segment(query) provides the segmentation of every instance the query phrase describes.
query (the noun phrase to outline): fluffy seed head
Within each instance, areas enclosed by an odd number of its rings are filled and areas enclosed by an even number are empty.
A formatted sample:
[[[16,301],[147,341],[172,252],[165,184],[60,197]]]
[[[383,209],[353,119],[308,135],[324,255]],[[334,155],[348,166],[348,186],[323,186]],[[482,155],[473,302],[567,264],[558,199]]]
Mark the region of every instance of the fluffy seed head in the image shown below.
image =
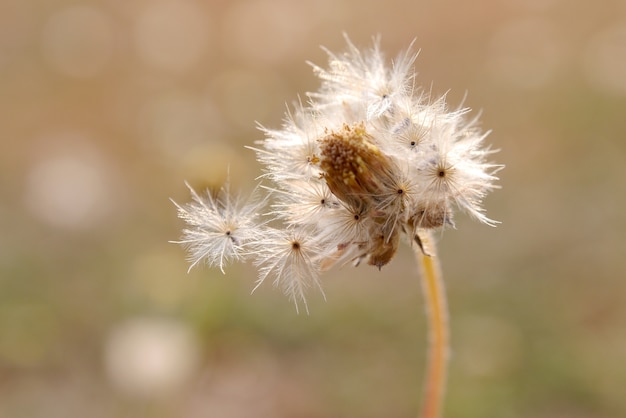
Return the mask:
[[[434,97],[416,85],[412,67],[417,55],[409,48],[390,63],[384,58],[377,37],[372,48],[361,50],[347,39],[347,51],[339,54],[328,51],[329,61],[326,67],[312,64],[314,73],[322,80],[319,90],[308,94],[308,103],[299,102],[286,113],[282,127],[278,129],[261,128],[266,137],[253,148],[264,167],[263,179],[272,185],[263,187],[271,209],[260,216],[263,201],[232,199],[226,189],[217,197],[192,195],[194,203],[178,206],[180,216],[189,224],[180,242],[189,248],[192,267],[202,259],[221,268],[229,261],[251,259],[259,268],[259,284],[271,280],[295,301],[304,301],[307,288],[318,287],[320,273],[336,264],[365,262],[380,269],[393,259],[402,238],[421,247],[420,232],[454,225],[453,217],[457,208],[488,225],[497,224],[484,214],[482,203],[485,196],[496,187],[496,172],[503,167],[486,161],[493,151],[482,145],[487,135],[479,128],[478,118],[468,119],[468,108],[448,109],[445,96]]]

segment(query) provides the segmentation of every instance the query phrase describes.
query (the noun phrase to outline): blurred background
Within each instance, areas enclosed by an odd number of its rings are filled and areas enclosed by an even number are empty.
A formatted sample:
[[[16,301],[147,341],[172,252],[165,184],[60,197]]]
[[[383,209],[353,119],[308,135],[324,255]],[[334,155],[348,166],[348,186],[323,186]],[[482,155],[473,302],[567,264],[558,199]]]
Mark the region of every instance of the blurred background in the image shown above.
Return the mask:
[[[449,295],[453,349],[445,417],[551,418],[626,417],[626,123],[626,2],[618,0],[588,1],[544,0],[421,1],[325,0],[160,0],[154,1],[0,0],[0,417],[23,418],[86,417],[415,417],[419,409],[425,362],[426,330],[419,282],[410,250],[405,247],[382,273],[366,266],[336,270],[322,277],[328,301],[313,293],[309,300],[310,315],[297,315],[292,304],[268,283],[250,296],[256,276],[252,266],[233,265],[224,277],[218,270],[200,267],[188,273],[183,249],[167,241],[179,238],[182,225],[169,198],[183,203],[189,199],[184,180],[198,187],[220,184],[230,166],[233,187],[250,190],[261,170],[252,152],[243,148],[262,137],[254,122],[279,128],[286,104],[319,85],[305,61],[326,65],[322,44],[334,51],[345,50],[344,30],[357,46],[368,47],[377,33],[390,60],[416,37],[418,82],[438,95],[447,92],[452,108],[462,102],[481,113],[484,128],[493,130],[487,141],[501,150],[493,159],[506,165],[498,190],[485,201],[489,217],[503,222],[493,229],[458,215],[457,228],[440,235],[439,248]]]

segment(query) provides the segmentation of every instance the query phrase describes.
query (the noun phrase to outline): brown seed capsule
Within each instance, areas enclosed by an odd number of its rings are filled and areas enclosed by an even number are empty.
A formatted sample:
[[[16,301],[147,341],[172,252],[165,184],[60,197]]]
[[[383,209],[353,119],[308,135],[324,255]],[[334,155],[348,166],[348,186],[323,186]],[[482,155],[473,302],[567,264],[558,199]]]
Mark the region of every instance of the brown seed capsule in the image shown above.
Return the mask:
[[[321,157],[320,164],[324,179],[332,193],[351,209],[368,215],[372,223],[370,232],[371,242],[361,244],[364,250],[357,258],[357,264],[363,258],[368,257],[368,263],[379,268],[388,263],[396,253],[399,242],[399,232],[393,223],[389,223],[387,218],[388,214],[377,208],[383,199],[391,193],[398,193],[397,181],[391,160],[379,150],[368,135],[363,124],[352,125],[344,125],[342,129],[330,132],[320,140]]]
[[[332,131],[320,140],[321,155],[320,166],[323,172],[323,176],[332,193],[339,199],[353,208],[370,207],[376,197],[381,195],[388,189],[393,170],[390,160],[371,141],[366,132],[363,123],[351,126],[345,124],[340,131]]]
[[[385,265],[390,262],[395,255],[398,248],[400,235],[397,229],[394,229],[389,236],[381,234],[374,238],[372,247],[369,254],[368,264],[378,267],[379,270]]]
[[[427,206],[423,205],[419,205],[416,212],[409,219],[409,225],[414,228],[429,229],[438,228],[447,225],[455,226],[452,219],[452,210],[446,202],[442,202],[438,204],[432,204]]]

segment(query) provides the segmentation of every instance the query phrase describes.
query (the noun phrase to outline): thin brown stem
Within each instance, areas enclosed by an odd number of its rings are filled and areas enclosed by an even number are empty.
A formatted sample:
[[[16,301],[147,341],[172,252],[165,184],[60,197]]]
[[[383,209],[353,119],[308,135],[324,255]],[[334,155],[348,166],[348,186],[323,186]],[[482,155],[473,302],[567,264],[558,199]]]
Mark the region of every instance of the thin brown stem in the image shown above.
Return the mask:
[[[428,234],[419,235],[424,248],[415,247],[415,251],[420,267],[425,306],[428,320],[429,343],[427,373],[425,379],[425,389],[422,410],[422,418],[440,418],[443,402],[447,373],[447,367],[449,348],[448,313],[446,295],[440,267],[432,240]]]

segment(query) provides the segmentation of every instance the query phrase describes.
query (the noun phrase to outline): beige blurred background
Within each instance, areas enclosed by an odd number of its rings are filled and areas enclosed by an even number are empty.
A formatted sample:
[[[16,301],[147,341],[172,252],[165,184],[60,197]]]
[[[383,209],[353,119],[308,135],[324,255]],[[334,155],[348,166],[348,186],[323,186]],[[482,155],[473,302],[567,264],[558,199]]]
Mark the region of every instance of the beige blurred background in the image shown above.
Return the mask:
[[[184,179],[197,186],[218,184],[229,169],[236,188],[251,189],[261,170],[248,146],[261,137],[254,124],[279,127],[286,104],[319,86],[305,60],[326,64],[322,44],[337,52],[344,49],[343,30],[360,46],[370,46],[372,35],[382,34],[382,47],[391,59],[417,37],[419,82],[438,95],[449,90],[450,105],[465,104],[482,113],[483,127],[494,130],[488,141],[502,151],[494,157],[508,167],[500,173],[502,188],[487,199],[488,216],[503,222],[495,230],[458,216],[457,228],[440,236],[440,253],[449,294],[453,349],[445,417],[551,418],[626,417],[626,122],[626,1],[543,0],[424,1],[148,0],[126,1],[0,0],[0,416],[13,418],[156,417],[416,417],[424,371],[426,332],[418,277],[407,247],[382,273],[367,267],[339,269],[323,277],[328,302],[315,293],[309,298],[310,316],[299,315],[281,293],[267,284],[250,296],[256,274],[251,266],[232,265],[224,277],[215,269],[199,268],[188,274],[184,251],[167,241],[177,239],[182,226],[169,199],[188,200]]]

